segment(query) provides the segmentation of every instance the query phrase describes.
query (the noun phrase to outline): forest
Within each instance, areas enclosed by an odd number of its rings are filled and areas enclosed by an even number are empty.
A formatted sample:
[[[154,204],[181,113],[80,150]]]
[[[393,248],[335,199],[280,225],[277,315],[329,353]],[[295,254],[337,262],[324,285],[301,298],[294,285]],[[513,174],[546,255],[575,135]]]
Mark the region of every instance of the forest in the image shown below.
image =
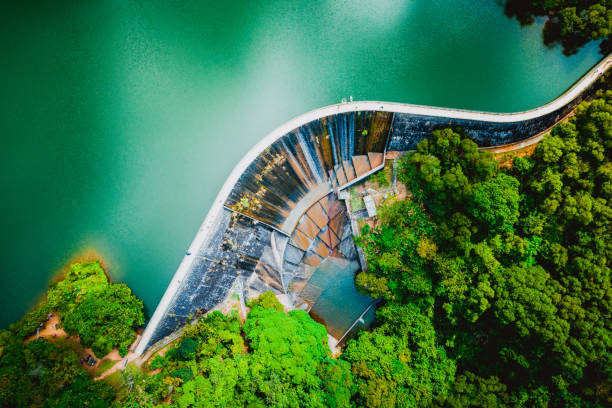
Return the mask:
[[[134,328],[144,323],[143,304],[125,284],[110,283],[99,262],[74,263],[61,281],[51,285],[44,299],[23,318],[5,330],[0,330],[0,407],[75,407],[79,406],[102,407],[110,406],[115,397],[115,392],[111,386],[103,382],[93,380],[83,367],[75,350],[75,344],[64,338],[52,339],[36,338],[37,329],[42,326],[53,312],[61,316],[58,326],[71,336],[79,339],[78,347],[90,347],[96,357],[101,358],[116,347],[121,355],[127,354],[129,345],[135,340]]]
[[[451,129],[437,131],[402,162],[401,180],[411,187],[413,198],[389,204],[380,214],[381,225],[374,229],[365,228],[361,239],[370,267],[356,279],[363,289],[386,300],[386,305],[378,311],[382,326],[350,343],[342,357],[353,363],[352,370],[358,389],[356,400],[367,406],[448,406],[603,407],[612,404],[611,318],[610,253],[612,246],[610,231],[612,184],[612,93],[607,91],[591,102],[579,104],[572,119],[556,126],[537,146],[532,157],[515,157],[511,166],[501,168],[491,153],[478,149],[473,142]],[[405,338],[401,311],[409,310],[423,324],[418,333],[431,331],[439,352],[431,352],[425,361],[401,361],[399,352],[391,372],[370,362],[362,372],[364,356],[354,356],[353,351],[372,343],[379,332],[386,343]],[[377,380],[387,384],[400,367],[423,368],[431,377],[419,375],[385,388],[375,386]],[[406,402],[405,389],[418,385],[423,394],[411,392],[410,397],[422,396],[421,400]],[[397,354],[402,346],[370,348],[382,357],[388,349]],[[370,399],[368,388],[380,390],[375,402]],[[449,371],[453,380],[444,382]],[[424,356],[412,348],[412,355]]]
[[[612,406],[612,289],[610,284],[612,169],[612,91],[598,92],[596,99],[579,105],[570,119],[558,125],[539,142],[532,155],[515,155],[501,164],[492,153],[480,149],[458,129],[440,129],[401,159],[398,178],[411,192],[405,200],[391,200],[379,209],[377,226],[364,228],[356,243],[364,249],[369,269],[356,275],[356,285],[371,296],[380,299],[375,326],[349,340],[338,357],[332,357],[325,328],[302,310],[286,311],[270,291],[251,301],[245,321],[236,313],[213,312],[183,330],[181,337],[140,367],[132,364],[105,380],[96,382],[79,364],[78,358],[64,342],[31,338],[50,313],[59,313],[62,327],[100,357],[116,347],[123,356],[134,339],[134,329],[144,323],[142,304],[125,285],[110,283],[98,263],[74,264],[64,280],[51,286],[45,299],[19,322],[0,333],[0,406],[52,407],[149,407],[166,403],[176,407],[602,407]]]

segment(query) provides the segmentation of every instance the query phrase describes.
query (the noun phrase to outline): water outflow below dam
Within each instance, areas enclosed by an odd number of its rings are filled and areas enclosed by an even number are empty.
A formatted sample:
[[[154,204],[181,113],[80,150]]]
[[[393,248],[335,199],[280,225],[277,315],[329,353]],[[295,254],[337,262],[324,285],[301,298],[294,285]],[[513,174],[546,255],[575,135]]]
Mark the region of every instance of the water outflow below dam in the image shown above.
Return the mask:
[[[612,64],[611,53],[554,101],[532,110],[510,114],[502,114],[372,101],[344,103],[315,110],[289,121],[262,139],[239,163],[226,181],[148,325],[136,350],[139,355],[149,346],[175,331],[196,316],[217,306],[228,294],[238,280],[242,289],[239,296],[248,297],[266,290],[291,294],[294,301],[313,307],[325,288],[308,282],[313,276],[319,280],[320,265],[335,257],[344,258],[348,263],[357,260],[349,222],[335,193],[381,169],[388,150],[409,151],[434,130],[447,127],[460,128],[481,147],[499,146],[535,137],[567,116],[577,104],[593,95],[601,83],[601,77]]]

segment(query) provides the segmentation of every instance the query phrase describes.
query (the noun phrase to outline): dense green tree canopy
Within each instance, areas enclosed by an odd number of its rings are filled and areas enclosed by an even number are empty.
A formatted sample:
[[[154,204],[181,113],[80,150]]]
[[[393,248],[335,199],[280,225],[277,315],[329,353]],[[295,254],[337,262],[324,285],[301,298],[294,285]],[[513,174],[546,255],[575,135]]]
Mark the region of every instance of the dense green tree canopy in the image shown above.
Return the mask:
[[[215,311],[195,324],[186,328],[177,346],[169,350],[164,357],[153,360],[151,368],[162,368],[160,373],[142,379],[140,387],[148,396],[148,402],[156,403],[164,399],[173,391],[172,400],[177,407],[349,407],[354,393],[354,386],[349,363],[331,359],[326,329],[303,311],[282,312],[282,306],[273,294],[265,293],[254,301],[245,323],[241,325],[236,313],[225,316]]]
[[[482,408],[500,408],[513,405],[510,402],[507,392],[507,386],[499,382],[498,377],[482,378],[477,376],[469,371],[465,371],[464,373],[456,377],[452,386],[452,394],[449,396],[440,396],[434,405],[455,408],[473,407]]]
[[[26,344],[20,339],[6,332],[0,340],[0,346],[2,350],[0,357],[0,407],[7,407],[109,407],[116,394],[109,385],[101,382],[94,382],[81,366],[78,358],[71,348],[60,342],[54,343],[44,339],[35,340]]]
[[[501,173],[494,178],[474,185],[474,192],[468,210],[472,216],[478,223],[484,227],[488,227],[492,232],[503,231],[511,229],[518,220],[519,214],[519,194],[518,190],[519,182],[514,178],[505,174]]]
[[[375,407],[416,407],[429,405],[435,397],[446,395],[455,373],[455,362],[447,358],[444,348],[437,344],[435,332],[431,319],[425,315],[413,304],[400,305],[393,302],[379,310],[377,315],[382,324],[371,332],[363,331],[356,340],[350,340],[341,358],[350,362],[357,386],[356,402],[358,406]]]
[[[64,328],[69,334],[79,336],[81,344],[91,348],[99,358],[107,354],[114,348],[118,347],[121,354],[126,355],[128,346],[135,340],[134,328],[144,323],[143,303],[133,295],[126,284],[110,284],[99,262],[73,263],[64,279],[50,287],[46,295],[46,299],[30,312],[19,322],[12,326],[11,330],[23,337],[31,335],[42,322],[46,320],[48,313],[59,312],[60,320],[59,326]]]
[[[388,304],[381,309],[413,306],[432,321],[434,344],[444,345],[448,358],[455,362],[458,376],[432,394],[436,405],[453,407],[468,406],[605,406],[610,404],[612,363],[610,357],[611,337],[610,230],[612,187],[612,93],[606,92],[593,102],[580,104],[572,119],[555,127],[538,145],[533,156],[516,158],[510,169],[500,169],[494,157],[457,132],[449,129],[437,131],[403,159],[400,180],[407,184],[413,194],[409,201],[388,204],[380,212],[379,227],[364,230],[358,243],[363,246],[370,268],[356,279],[372,296],[382,296]],[[348,345],[344,358],[351,360],[360,402],[373,406],[413,406],[399,395],[410,386],[405,384],[388,389],[374,383],[377,378],[397,379],[395,367],[359,372],[359,368],[372,366],[364,351],[355,358],[356,351],[369,349],[374,357],[388,349],[392,357],[400,354],[402,336],[391,329],[393,320],[381,320],[381,325]],[[423,230],[415,217],[430,227]],[[436,360],[430,356],[427,364],[435,366]],[[380,393],[362,391],[367,386]]]
[[[611,186],[612,108],[612,93],[608,91],[599,99],[580,105],[571,121],[557,126],[538,146],[533,158],[514,160],[520,164],[514,171],[521,180],[521,189],[524,196],[522,212],[531,215],[520,224],[525,233],[535,233],[543,240],[537,258],[550,274],[557,299],[557,315],[569,328],[569,336],[555,338],[553,343],[558,351],[560,363],[566,373],[580,379],[586,368],[590,373],[594,367],[611,367],[607,357],[612,340],[610,332],[612,293],[609,261],[612,250],[610,222],[612,218]]]

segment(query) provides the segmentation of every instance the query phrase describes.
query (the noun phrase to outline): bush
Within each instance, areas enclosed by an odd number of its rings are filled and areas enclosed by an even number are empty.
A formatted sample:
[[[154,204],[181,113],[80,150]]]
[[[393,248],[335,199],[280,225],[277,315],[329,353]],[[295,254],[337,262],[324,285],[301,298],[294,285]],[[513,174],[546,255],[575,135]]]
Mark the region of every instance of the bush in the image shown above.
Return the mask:
[[[153,370],[164,367],[167,363],[166,359],[162,356],[157,355],[149,365],[149,369]]]
[[[109,283],[103,270],[98,262],[81,263],[72,264],[67,277],[48,292],[48,301],[60,314],[61,319],[60,324],[71,335],[79,336],[81,344],[86,347],[91,347],[96,356],[102,357],[110,352],[113,348],[121,347],[120,354],[125,355],[129,346],[135,338],[134,328],[144,323],[143,303],[131,293],[130,289],[124,284],[115,284]]]
[[[251,302],[251,306],[259,306],[265,309],[271,309],[276,310],[281,312],[284,311],[284,307],[278,300],[275,294],[271,291],[267,291],[259,295],[259,297]]]
[[[172,373],[171,376],[175,378],[180,378],[183,382],[184,383],[193,379],[194,377],[193,373],[190,368],[189,368],[185,366],[181,366]]]
[[[194,359],[198,344],[194,339],[190,338],[183,338],[180,343],[179,347],[177,349],[177,356],[181,359],[186,361]]]

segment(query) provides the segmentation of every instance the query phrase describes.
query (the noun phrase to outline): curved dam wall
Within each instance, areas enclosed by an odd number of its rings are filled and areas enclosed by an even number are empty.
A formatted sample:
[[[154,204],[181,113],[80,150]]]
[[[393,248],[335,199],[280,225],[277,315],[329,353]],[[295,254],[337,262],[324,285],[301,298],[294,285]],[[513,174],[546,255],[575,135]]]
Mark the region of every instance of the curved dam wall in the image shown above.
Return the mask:
[[[373,169],[370,159],[378,166],[382,165],[382,158],[392,126],[393,116],[391,112],[368,110],[362,110],[354,112],[340,113],[319,118],[303,125],[279,138],[252,160],[233,187],[225,204],[228,208],[263,222],[290,236],[301,214],[322,195],[326,195],[335,182],[340,187],[348,184]]]
[[[389,150],[410,151],[434,130],[447,127],[460,128],[482,148],[518,142],[545,131],[570,113],[577,104],[593,95],[598,86],[598,79],[612,63],[612,54],[605,58],[558,98],[542,107],[519,113],[492,113],[374,101],[343,103],[318,109],[300,116],[284,124],[266,136],[245,155],[229,176],[210,209],[146,328],[134,352],[139,355],[152,345],[161,341],[198,315],[217,307],[237,285],[244,285],[253,274],[260,275],[270,290],[284,292],[283,267],[284,248],[299,222],[311,206],[334,190],[340,190],[384,167],[384,153]]]

